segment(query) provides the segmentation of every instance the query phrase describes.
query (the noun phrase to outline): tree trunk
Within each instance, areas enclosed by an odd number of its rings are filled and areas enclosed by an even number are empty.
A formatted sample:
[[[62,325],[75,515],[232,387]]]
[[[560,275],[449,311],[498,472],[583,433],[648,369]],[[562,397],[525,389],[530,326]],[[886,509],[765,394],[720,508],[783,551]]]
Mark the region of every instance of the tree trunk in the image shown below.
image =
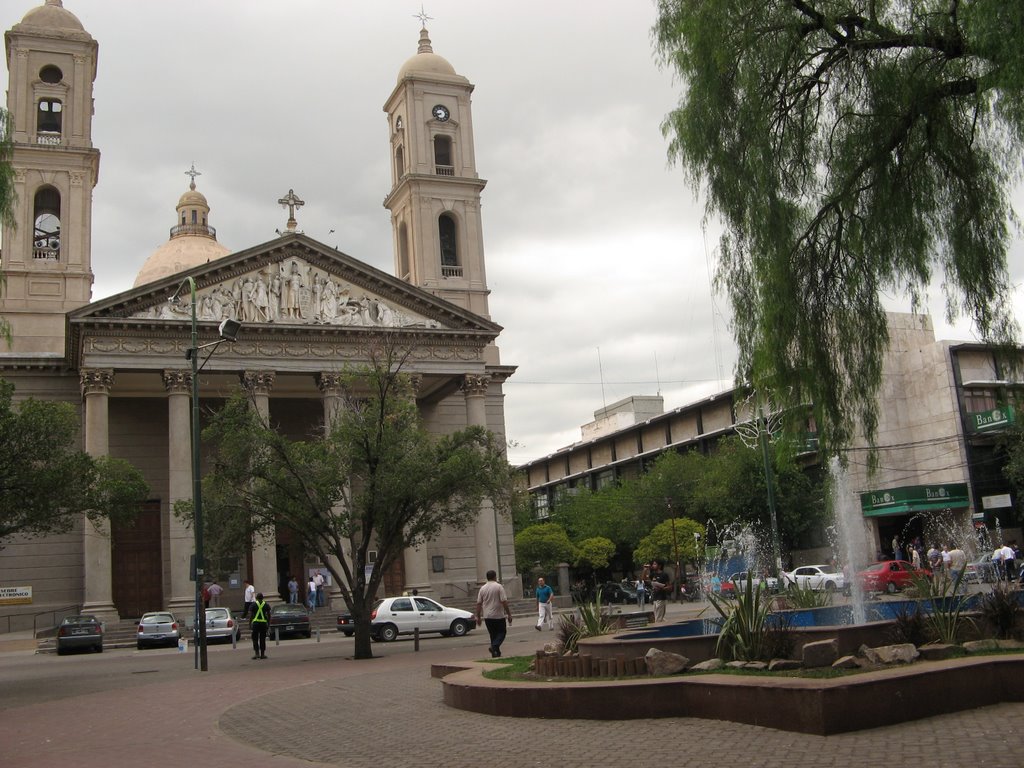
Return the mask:
[[[354,658],[356,660],[373,658],[371,634],[371,623],[369,617],[362,617],[364,618],[354,619],[355,629],[355,641]]]

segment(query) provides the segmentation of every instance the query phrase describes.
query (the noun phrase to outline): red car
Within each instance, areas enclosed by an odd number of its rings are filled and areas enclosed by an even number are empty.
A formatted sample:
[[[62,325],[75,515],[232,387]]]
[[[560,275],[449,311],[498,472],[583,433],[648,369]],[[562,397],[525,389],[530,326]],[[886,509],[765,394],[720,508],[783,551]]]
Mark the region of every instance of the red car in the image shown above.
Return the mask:
[[[913,585],[915,578],[931,578],[931,572],[926,569],[915,569],[911,563],[903,560],[879,561],[858,572],[857,577],[864,592],[887,592],[891,594]]]

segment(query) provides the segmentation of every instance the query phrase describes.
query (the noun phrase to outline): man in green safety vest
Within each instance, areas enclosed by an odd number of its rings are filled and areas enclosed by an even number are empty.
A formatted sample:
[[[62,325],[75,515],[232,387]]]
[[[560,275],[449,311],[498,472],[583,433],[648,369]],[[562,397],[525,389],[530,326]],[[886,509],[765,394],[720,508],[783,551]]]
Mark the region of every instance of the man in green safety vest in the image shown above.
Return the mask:
[[[270,606],[265,602],[263,592],[256,594],[256,599],[253,605],[253,614],[250,625],[254,653],[253,660],[266,659],[266,642],[269,626],[269,620],[271,612]]]

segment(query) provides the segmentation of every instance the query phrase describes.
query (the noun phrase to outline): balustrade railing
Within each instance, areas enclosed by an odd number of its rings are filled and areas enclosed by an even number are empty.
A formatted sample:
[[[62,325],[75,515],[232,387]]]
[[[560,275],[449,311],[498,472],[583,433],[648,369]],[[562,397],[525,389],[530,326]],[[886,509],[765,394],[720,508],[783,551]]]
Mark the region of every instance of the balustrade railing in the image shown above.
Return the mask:
[[[442,265],[441,269],[442,277],[461,277],[463,273],[463,270],[461,266],[450,266]]]
[[[435,175],[444,176],[454,176],[454,166],[446,165],[435,165]]]

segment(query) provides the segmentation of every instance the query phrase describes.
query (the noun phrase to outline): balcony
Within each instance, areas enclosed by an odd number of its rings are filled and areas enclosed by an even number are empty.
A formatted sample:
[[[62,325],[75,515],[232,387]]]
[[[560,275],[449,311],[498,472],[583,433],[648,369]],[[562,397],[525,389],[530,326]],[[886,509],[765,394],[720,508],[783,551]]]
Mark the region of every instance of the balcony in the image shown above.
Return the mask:
[[[189,235],[198,235],[211,237],[216,240],[216,230],[212,226],[201,224],[185,224],[175,226],[170,229],[170,237]]]
[[[461,266],[455,265],[442,265],[441,272],[443,278],[460,278],[463,274],[463,270]]]
[[[435,175],[452,177],[455,175],[455,171],[454,166],[448,165],[435,165]]]
[[[55,146],[60,146],[62,142],[61,132],[41,131],[36,135],[36,143],[40,145]]]
[[[37,246],[33,248],[33,257],[35,260],[46,261],[59,261],[60,251],[59,246],[55,247],[43,246]]]

